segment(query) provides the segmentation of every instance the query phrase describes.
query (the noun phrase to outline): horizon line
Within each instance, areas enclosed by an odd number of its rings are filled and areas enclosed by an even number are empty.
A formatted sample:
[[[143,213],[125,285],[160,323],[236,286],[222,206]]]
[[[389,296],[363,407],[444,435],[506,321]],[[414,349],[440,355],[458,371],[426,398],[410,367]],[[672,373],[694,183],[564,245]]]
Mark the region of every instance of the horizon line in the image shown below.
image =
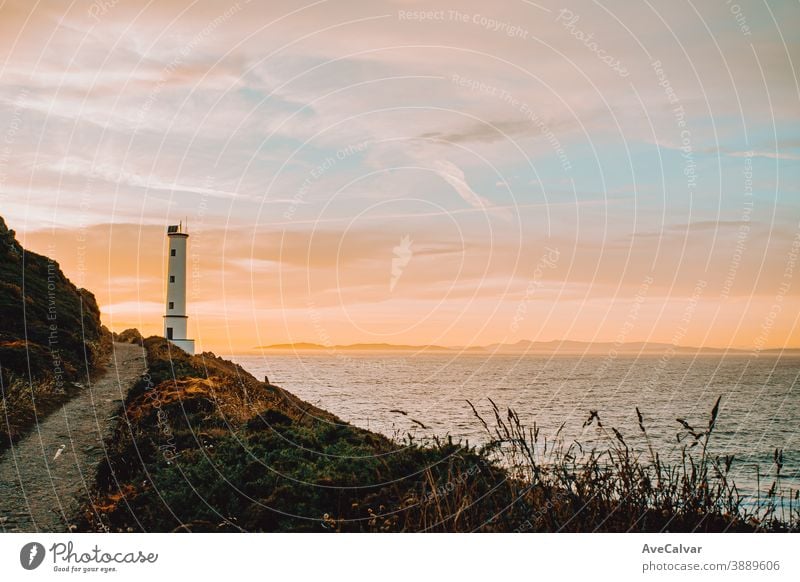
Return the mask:
[[[420,349],[437,349],[457,351],[483,349],[495,346],[497,350],[506,347],[514,347],[522,343],[530,345],[563,344],[580,344],[588,347],[601,345],[606,347],[610,345],[619,348],[638,346],[644,348],[648,346],[663,348],[702,351],[717,351],[721,352],[730,351],[757,353],[771,351],[779,351],[800,350],[800,345],[766,347],[726,346],[728,347],[683,345],[662,341],[637,341],[625,342],[573,340],[564,339],[552,340],[531,340],[523,339],[512,343],[496,342],[485,344],[462,346],[456,346],[436,344],[413,344],[382,342],[357,342],[342,344],[325,344],[307,341],[286,342],[253,346],[252,350],[291,349],[295,346],[314,346],[314,349],[325,349],[329,350],[376,346],[384,346],[391,348]],[[557,351],[559,346],[553,346]]]

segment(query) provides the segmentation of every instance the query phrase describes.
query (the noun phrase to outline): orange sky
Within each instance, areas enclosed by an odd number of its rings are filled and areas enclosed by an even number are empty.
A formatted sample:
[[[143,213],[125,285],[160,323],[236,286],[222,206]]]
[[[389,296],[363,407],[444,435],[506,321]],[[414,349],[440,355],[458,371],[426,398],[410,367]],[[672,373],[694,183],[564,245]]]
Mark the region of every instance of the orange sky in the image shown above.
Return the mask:
[[[625,252],[567,246],[524,250],[531,258],[518,260],[519,248],[462,244],[440,234],[428,240],[412,237],[412,255],[391,291],[391,262],[403,228],[364,232],[258,233],[244,227],[190,230],[189,298],[190,332],[207,349],[240,351],[264,344],[306,341],[321,343],[387,342],[471,345],[527,339],[544,340],[565,338],[590,341],[673,341],[682,345],[779,347],[798,344],[797,320],[800,307],[796,290],[781,297],[782,256],[766,261],[756,286],[755,266],[742,265],[729,298],[720,297],[726,281],[725,265],[714,265],[705,275],[697,264],[648,273],[647,265],[623,260]],[[164,228],[122,224],[94,226],[86,230],[33,231],[22,236],[26,247],[53,255],[75,283],[95,291],[106,322],[114,331],[137,326],[144,334],[160,334],[163,307]],[[770,328],[769,312],[781,307]]]
[[[189,329],[201,348],[224,353],[284,342],[475,345],[530,340],[656,341],[698,346],[799,347],[800,143],[796,121],[800,89],[792,64],[799,62],[797,10],[789,3],[740,2],[749,35],[723,2],[676,10],[670,4],[569,2],[509,3],[345,0],[299,7],[293,2],[96,3],[6,2],[0,8],[0,212],[27,248],[56,258],[71,280],[97,294],[105,322],[116,331],[135,326],[146,334],[162,333],[165,226],[187,219],[190,234]]]

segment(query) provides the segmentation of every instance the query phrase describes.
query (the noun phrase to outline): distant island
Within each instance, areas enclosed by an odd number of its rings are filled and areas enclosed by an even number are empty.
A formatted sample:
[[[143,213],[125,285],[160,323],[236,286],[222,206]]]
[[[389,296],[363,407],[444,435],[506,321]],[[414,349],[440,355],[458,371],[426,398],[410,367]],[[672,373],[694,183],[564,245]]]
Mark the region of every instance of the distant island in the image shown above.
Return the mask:
[[[324,345],[315,343],[302,342],[294,343],[276,344],[256,347],[257,350],[286,351],[416,351],[438,351],[451,352],[459,349],[436,345],[412,345],[381,343],[362,343],[343,345]]]
[[[326,345],[308,342],[275,344],[254,347],[255,350],[282,352],[339,352],[343,351],[362,352],[417,352],[424,353],[439,352],[468,354],[503,355],[606,355],[612,353],[628,355],[650,355],[673,354],[700,355],[744,355],[753,354],[752,350],[733,348],[678,346],[669,343],[643,342],[616,343],[612,342],[588,342],[564,340],[540,341],[521,340],[515,343],[496,343],[483,346],[459,347],[450,347],[432,344],[424,345],[415,345],[380,343],[361,343],[341,345]],[[763,349],[759,353],[765,354],[800,355],[800,348]]]

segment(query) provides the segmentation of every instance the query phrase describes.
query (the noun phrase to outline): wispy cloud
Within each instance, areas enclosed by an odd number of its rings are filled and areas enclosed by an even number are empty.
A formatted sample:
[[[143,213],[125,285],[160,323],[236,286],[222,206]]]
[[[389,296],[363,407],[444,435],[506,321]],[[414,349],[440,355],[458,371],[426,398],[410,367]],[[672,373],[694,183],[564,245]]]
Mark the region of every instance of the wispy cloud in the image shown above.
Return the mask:
[[[488,208],[492,206],[490,201],[476,193],[468,184],[463,170],[453,163],[446,160],[437,160],[434,164],[435,169],[439,176],[452,186],[461,197],[465,201],[471,206],[478,208]]]
[[[756,157],[772,159],[796,161],[800,159],[800,154],[783,151],[772,151],[759,150],[755,151],[742,151],[726,152],[726,155],[733,157],[744,158],[751,158]]]

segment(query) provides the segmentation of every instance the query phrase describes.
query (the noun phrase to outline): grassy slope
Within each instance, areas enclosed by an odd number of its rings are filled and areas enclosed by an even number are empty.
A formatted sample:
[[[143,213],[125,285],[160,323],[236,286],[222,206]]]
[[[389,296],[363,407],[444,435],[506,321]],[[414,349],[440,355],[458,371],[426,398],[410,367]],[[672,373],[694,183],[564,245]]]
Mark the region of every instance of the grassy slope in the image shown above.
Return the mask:
[[[110,349],[110,335],[101,324],[99,309],[91,292],[75,287],[62,273],[57,263],[46,257],[24,250],[0,216],[0,363],[3,394],[0,403],[0,450],[9,444],[9,438],[16,439],[35,422],[36,416],[45,414],[73,395],[78,389],[73,382],[87,382],[87,370],[93,373],[99,369],[104,355]]]
[[[537,445],[534,433],[520,426],[514,412],[496,416],[495,442],[480,451],[444,441],[426,445],[401,444],[348,424],[276,387],[258,381],[238,366],[207,353],[192,358],[158,337],[144,340],[150,372],[129,393],[114,434],[108,441],[108,459],[100,467],[93,497],[84,501],[78,529],[92,531],[539,531],[742,531],[786,529],[786,523],[773,518],[759,519],[742,511],[718,461],[687,462],[689,471],[646,464],[620,440],[607,451],[578,461],[570,450],[558,452],[546,468],[528,454]]]
[[[474,452],[451,444],[435,448],[401,447],[382,436],[352,426],[274,386],[260,382],[238,366],[207,353],[192,358],[157,337],[145,339],[150,377],[144,377],[126,398],[123,415],[109,444],[108,460],[99,468],[96,497],[84,504],[82,529],[171,531],[175,528],[207,531],[234,530],[261,531],[321,531],[328,529],[351,531],[375,531],[405,528],[404,506],[414,504],[429,491],[428,482],[443,482],[452,474],[483,472],[488,479],[475,481],[477,496],[489,493],[490,486],[504,481],[504,474]]]

